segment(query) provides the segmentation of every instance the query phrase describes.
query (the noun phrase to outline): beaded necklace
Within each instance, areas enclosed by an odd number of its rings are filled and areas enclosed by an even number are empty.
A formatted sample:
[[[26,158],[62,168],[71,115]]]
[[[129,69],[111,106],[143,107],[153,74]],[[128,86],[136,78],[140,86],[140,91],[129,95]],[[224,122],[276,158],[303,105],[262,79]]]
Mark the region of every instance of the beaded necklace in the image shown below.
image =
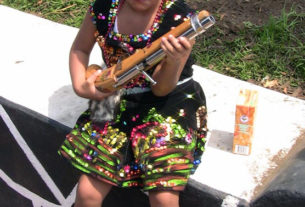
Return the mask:
[[[131,34],[130,35],[120,34],[112,30],[111,31],[108,35],[109,35],[109,37],[115,39],[113,40],[117,40],[127,42],[140,42],[144,40],[145,41],[150,41],[150,39],[153,33],[157,31],[159,28],[159,26],[162,22],[164,15],[164,14],[166,11],[168,3],[172,1],[162,0],[159,7],[156,15],[152,25],[150,29],[146,32],[143,34],[139,34],[135,35]],[[110,21],[109,26],[111,29],[114,23],[115,19],[115,18],[119,10],[119,7],[118,9],[114,9],[112,10],[113,12],[110,11],[110,15],[112,16],[111,23]],[[124,0],[121,2],[123,3],[119,5],[122,5],[124,2]],[[119,0],[115,0],[113,1],[117,1]]]
[[[105,34],[105,39],[103,39],[103,45],[106,43],[106,38],[110,38],[117,41],[124,42],[126,47],[128,48],[129,52],[133,52],[133,48],[128,43],[147,41],[146,45],[150,45],[151,41],[152,34],[158,30],[160,25],[162,22],[167,9],[171,7],[175,0],[162,0],[160,4],[156,15],[152,25],[150,29],[146,32],[143,34],[134,35],[132,34],[129,35],[125,34],[121,34],[114,31],[113,30],[114,23],[117,15],[119,11],[125,0],[112,0],[111,8],[110,9],[108,19],[108,27],[106,35]],[[106,64],[109,68],[110,65],[108,55],[103,46],[102,48],[105,56]],[[97,17],[100,18],[104,19],[106,17],[102,16],[101,17]]]

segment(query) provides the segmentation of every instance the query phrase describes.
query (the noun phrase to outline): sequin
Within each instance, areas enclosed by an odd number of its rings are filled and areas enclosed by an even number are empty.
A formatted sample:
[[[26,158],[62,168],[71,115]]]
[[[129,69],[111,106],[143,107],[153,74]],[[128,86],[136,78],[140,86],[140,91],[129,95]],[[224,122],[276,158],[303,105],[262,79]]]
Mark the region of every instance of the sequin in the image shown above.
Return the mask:
[[[182,16],[177,14],[174,15],[174,20],[177,21],[177,20],[181,19]]]
[[[125,175],[124,170],[122,168],[119,173],[119,174],[120,177],[124,177]]]
[[[199,160],[194,160],[194,164],[196,165],[200,164],[201,161]]]
[[[179,112],[179,116],[184,117],[186,115],[184,109],[180,109]]]
[[[98,19],[103,20],[105,20],[107,18],[101,13],[98,14]]]
[[[130,171],[130,166],[128,165],[127,164],[124,168],[125,173],[129,173]]]
[[[192,135],[189,133],[188,133],[185,138],[185,140],[189,145],[192,141]]]

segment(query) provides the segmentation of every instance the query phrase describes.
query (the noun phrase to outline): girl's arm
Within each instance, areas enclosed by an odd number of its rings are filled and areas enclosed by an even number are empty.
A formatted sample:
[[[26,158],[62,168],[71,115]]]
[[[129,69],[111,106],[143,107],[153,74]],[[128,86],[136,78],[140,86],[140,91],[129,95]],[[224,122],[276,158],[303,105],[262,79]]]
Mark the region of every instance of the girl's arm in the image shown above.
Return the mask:
[[[73,88],[76,94],[84,98],[96,100],[101,100],[106,97],[110,95],[110,93],[103,93],[96,89],[94,82],[97,77],[101,71],[97,71],[86,80],[85,73],[86,69],[88,66],[90,54],[92,50],[95,43],[95,39],[94,34],[96,30],[96,26],[92,23],[89,12],[87,13],[78,33],[73,43],[70,51],[69,62],[70,73],[72,81]]]
[[[170,34],[168,38],[163,37],[161,43],[161,47],[167,55],[156,68],[153,75],[153,79],[158,83],[152,86],[153,93],[157,96],[164,96],[171,92],[175,88],[178,81],[181,73],[191,52],[194,42],[195,41],[191,41],[184,37],[180,37],[176,38]]]

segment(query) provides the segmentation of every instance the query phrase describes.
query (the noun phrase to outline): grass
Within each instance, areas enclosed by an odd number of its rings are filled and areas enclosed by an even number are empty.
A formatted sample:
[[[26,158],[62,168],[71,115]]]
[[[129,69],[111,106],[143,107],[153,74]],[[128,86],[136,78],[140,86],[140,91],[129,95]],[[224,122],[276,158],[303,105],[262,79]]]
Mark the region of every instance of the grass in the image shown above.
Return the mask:
[[[294,10],[287,12],[283,11],[281,17],[270,17],[269,21],[264,26],[257,26],[249,22],[244,22],[244,28],[234,40],[224,41],[222,32],[219,28],[215,29],[212,37],[204,38],[195,45],[194,54],[199,65],[212,69],[224,74],[244,80],[250,80],[261,81],[267,78],[272,79],[276,79],[283,84],[289,80],[291,86],[300,86],[304,87],[305,73],[305,13],[301,14],[297,14]]]
[[[86,0],[4,0],[0,1],[0,3],[8,6],[25,12],[34,14],[47,19],[60,23],[75,27],[79,27],[87,10],[89,6],[90,1]]]
[[[289,13],[283,10],[281,17],[270,17],[269,21],[263,26],[259,26],[255,25],[250,22],[244,22],[244,29],[240,31],[236,38],[232,40],[226,40],[223,33],[220,28],[215,25],[211,31],[214,34],[207,37],[204,35],[197,41],[193,51],[194,56],[198,65],[211,69],[223,74],[243,80],[252,80],[259,82],[265,79],[275,79],[283,84],[288,81],[291,86],[295,87],[300,86],[305,90],[305,13],[297,13],[292,9]],[[35,0],[0,0],[0,3],[22,11],[34,14],[50,20],[75,27],[79,27],[90,2],[87,0]]]

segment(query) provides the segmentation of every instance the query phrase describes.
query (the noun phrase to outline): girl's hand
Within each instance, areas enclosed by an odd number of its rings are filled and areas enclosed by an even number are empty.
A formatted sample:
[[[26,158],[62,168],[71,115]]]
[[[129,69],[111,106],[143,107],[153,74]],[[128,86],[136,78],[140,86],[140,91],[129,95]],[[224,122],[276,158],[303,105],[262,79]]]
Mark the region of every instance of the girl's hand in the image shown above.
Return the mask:
[[[95,86],[94,82],[101,72],[101,70],[98,70],[96,71],[80,85],[80,90],[76,91],[79,96],[93,100],[101,100],[111,95],[113,92],[108,93],[104,93],[98,90]]]
[[[176,38],[172,35],[169,35],[168,38],[163,37],[161,41],[161,47],[167,55],[166,60],[169,63],[180,63],[180,61],[184,59],[190,55],[194,42],[195,41],[191,41],[185,37],[180,37]]]

